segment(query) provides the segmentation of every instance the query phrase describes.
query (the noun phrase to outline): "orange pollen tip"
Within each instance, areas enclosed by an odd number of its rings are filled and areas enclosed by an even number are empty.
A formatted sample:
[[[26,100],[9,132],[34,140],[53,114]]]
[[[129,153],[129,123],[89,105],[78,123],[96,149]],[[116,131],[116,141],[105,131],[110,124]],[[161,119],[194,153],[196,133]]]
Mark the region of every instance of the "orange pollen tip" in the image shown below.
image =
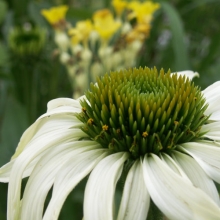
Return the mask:
[[[91,125],[94,124],[94,120],[91,118],[89,118],[87,122],[87,124]]]
[[[142,133],[142,135],[145,139],[148,135],[148,134],[146,131]]]
[[[82,111],[85,113],[86,112],[86,108],[84,107],[82,107]]]
[[[105,132],[106,131],[108,130],[108,126],[107,125],[103,125],[102,128]]]

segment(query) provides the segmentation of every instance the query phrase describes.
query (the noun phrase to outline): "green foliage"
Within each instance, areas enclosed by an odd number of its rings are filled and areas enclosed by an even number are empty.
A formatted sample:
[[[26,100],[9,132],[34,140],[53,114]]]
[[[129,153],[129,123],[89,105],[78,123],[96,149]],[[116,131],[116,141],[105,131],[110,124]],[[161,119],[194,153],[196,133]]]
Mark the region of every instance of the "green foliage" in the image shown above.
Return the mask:
[[[7,62],[8,58],[8,53],[7,48],[0,40],[0,66],[2,66]]]
[[[2,23],[5,18],[5,16],[7,12],[7,5],[5,1],[1,0],[0,3],[0,23]]]
[[[5,107],[1,125],[0,142],[1,149],[0,160],[0,166],[1,166],[9,161],[12,155],[13,155],[21,136],[25,129],[27,128],[28,124],[27,116],[25,107],[20,104],[15,98],[11,96],[7,96],[7,100],[4,106]]]
[[[190,67],[188,52],[185,41],[185,33],[183,25],[183,22],[178,12],[172,5],[167,2],[161,2],[162,9],[163,9],[166,16],[167,16],[171,33],[172,39],[172,46],[174,54],[175,59],[174,57],[175,66],[174,64],[175,71],[179,71],[185,69],[189,69]]]

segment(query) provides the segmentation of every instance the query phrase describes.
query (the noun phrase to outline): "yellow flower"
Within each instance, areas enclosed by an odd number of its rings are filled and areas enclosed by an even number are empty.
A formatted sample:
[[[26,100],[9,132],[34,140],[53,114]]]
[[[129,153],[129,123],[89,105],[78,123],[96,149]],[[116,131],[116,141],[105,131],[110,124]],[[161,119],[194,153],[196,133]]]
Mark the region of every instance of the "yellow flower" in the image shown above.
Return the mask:
[[[115,10],[117,15],[120,16],[124,10],[127,5],[127,2],[122,0],[113,0],[112,3],[113,6]]]
[[[79,35],[73,35],[71,38],[71,43],[72,45],[76,45],[80,43],[81,39]]]
[[[93,17],[94,25],[95,30],[97,31],[102,39],[106,41],[109,40],[120,27],[121,26],[121,22],[117,21],[115,21],[111,12],[107,9],[102,9],[104,10],[100,10],[94,13]]]
[[[157,3],[154,3],[150,1],[145,1],[147,2],[142,3],[138,1],[132,1],[132,2],[128,4],[127,8],[131,9],[132,11],[128,16],[129,20],[130,19],[136,18],[138,23],[150,23],[151,19],[152,21],[152,17],[153,13],[161,6]]]
[[[151,27],[149,23],[139,23],[127,34],[126,39],[127,42],[130,43],[136,40],[143,41],[149,36],[150,29]]]
[[[41,13],[51,25],[55,25],[60,22],[64,20],[65,20],[66,13],[68,9],[68,6],[64,5],[61,6],[53,7],[49,9],[45,9],[41,10]]]
[[[75,44],[79,43],[80,41],[84,41],[82,42],[87,43],[88,39],[90,34],[93,29],[93,25],[91,21],[91,20],[88,19],[84,21],[80,21],[76,23],[76,27],[75,28],[71,28],[68,33],[70,34],[68,35],[72,35],[72,43]]]

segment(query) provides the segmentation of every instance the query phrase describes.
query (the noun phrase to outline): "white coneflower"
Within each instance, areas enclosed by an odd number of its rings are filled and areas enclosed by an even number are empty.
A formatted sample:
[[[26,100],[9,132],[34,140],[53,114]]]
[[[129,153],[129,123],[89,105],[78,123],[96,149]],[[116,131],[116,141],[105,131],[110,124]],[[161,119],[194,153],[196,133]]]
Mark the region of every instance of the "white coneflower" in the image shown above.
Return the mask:
[[[91,90],[79,100],[61,98],[49,102],[47,113],[41,116],[23,135],[15,153],[11,161],[0,169],[0,181],[9,182],[8,197],[8,220],[42,219],[47,220],[58,219],[60,211],[68,195],[79,182],[91,172],[85,189],[84,208],[84,220],[110,220],[114,219],[123,220],[145,220],[149,212],[149,205],[151,200],[167,218],[176,220],[197,219],[220,219],[219,196],[214,181],[220,183],[220,81],[215,83],[202,91],[186,77],[180,76],[184,74],[165,74],[162,69],[159,74],[156,69],[140,68],[111,73],[100,78],[95,85],[91,84]],[[122,174],[127,174],[118,213],[115,213],[114,204],[114,195],[117,183]],[[24,190],[23,198],[21,198],[21,184],[22,178],[30,176]],[[43,206],[50,187],[54,188],[47,208]],[[192,77],[194,73],[189,71],[184,73]]]

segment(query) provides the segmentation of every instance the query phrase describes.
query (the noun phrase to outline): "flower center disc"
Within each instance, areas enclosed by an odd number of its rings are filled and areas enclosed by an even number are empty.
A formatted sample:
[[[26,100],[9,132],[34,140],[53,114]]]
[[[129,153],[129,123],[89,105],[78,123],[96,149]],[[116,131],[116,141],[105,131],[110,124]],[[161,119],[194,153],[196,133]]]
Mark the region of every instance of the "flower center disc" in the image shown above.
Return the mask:
[[[199,128],[207,121],[208,117],[203,114],[207,106],[199,88],[187,78],[176,74],[164,73],[163,69],[158,73],[157,69],[140,68],[138,69],[131,69],[118,72],[112,72],[98,79],[97,85],[91,84],[91,90],[86,92],[86,100],[81,101],[82,113],[77,114],[78,119],[84,123],[82,130],[90,136],[94,140],[100,143],[104,148],[108,148],[114,152],[125,151],[130,152],[133,157],[136,158],[147,153],[153,153],[157,154],[161,152],[169,153],[177,144],[192,141],[198,138],[202,135]]]

